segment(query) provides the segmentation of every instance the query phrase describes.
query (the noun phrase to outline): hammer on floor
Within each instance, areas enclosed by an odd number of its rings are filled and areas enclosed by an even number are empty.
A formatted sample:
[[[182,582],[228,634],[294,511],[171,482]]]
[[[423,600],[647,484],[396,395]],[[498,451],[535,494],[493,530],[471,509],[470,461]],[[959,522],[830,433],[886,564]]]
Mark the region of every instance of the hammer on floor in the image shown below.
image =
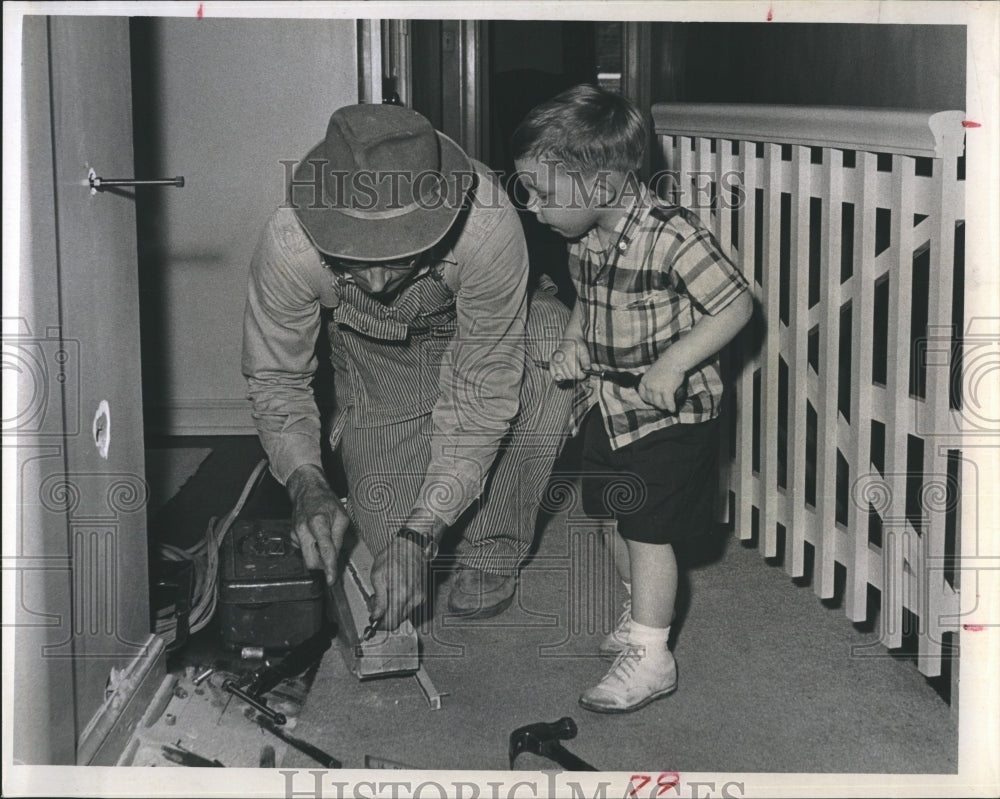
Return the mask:
[[[567,770],[576,771],[598,771],[595,767],[587,763],[564,748],[560,741],[573,739],[577,734],[577,726],[571,717],[563,717],[557,721],[549,723],[541,722],[520,727],[511,733],[509,739],[509,762],[512,770],[517,756],[523,752],[529,752],[551,760]]]

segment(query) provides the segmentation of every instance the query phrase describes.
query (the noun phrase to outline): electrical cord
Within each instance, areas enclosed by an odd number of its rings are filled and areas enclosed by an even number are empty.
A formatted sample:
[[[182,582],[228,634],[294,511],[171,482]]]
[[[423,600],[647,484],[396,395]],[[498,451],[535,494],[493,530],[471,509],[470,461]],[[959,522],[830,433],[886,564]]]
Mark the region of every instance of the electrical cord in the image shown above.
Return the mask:
[[[215,517],[210,518],[204,538],[196,544],[186,549],[168,544],[159,544],[158,553],[162,559],[170,561],[192,561],[195,574],[192,592],[192,604],[189,617],[189,633],[196,633],[207,625],[215,614],[218,594],[217,586],[219,559],[219,549],[226,534],[242,510],[250,494],[258,485],[268,464],[267,459],[262,459],[256,466],[245,483],[243,490],[233,508],[220,520]],[[168,645],[176,639],[177,617],[168,610],[158,613],[155,623],[155,632],[165,638]]]

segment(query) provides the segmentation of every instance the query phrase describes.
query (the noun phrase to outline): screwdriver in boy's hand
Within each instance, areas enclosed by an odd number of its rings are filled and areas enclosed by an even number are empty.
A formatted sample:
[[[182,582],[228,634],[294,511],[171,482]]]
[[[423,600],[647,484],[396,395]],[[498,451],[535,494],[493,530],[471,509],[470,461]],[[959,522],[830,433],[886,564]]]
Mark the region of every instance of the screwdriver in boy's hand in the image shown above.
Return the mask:
[[[584,374],[597,376],[601,379],[615,384],[623,388],[638,389],[644,375],[638,373],[594,369],[588,368],[583,370]],[[675,406],[671,412],[676,412],[684,403],[686,396],[686,389],[683,385],[677,389],[674,396]],[[548,371],[551,367],[548,361],[535,359],[535,364],[539,367]]]
[[[642,379],[642,375],[630,372],[625,372],[605,370],[583,369],[585,375],[594,375],[625,388],[637,388]],[[544,360],[535,360],[536,365],[545,370],[549,370],[550,366],[549,362]]]

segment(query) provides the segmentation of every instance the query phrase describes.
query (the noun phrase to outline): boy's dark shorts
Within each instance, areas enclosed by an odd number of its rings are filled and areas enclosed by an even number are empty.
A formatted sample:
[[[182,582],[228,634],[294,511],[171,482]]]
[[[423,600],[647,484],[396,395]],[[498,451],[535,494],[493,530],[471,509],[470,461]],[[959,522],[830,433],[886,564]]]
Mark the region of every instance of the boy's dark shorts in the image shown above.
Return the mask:
[[[581,487],[583,511],[592,518],[617,518],[619,535],[625,539],[643,543],[662,544],[678,542],[712,531],[716,522],[715,511],[718,480],[719,424],[717,419],[697,424],[677,424],[653,432],[618,450],[611,450],[601,411],[596,405],[588,414],[582,425],[582,470]]]

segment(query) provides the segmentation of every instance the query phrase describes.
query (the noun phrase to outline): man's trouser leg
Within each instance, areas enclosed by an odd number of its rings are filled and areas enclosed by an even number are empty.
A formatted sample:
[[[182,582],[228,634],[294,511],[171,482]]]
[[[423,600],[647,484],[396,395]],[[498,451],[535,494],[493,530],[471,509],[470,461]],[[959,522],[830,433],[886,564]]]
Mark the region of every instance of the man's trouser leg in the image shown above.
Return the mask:
[[[532,544],[540,499],[555,459],[565,441],[573,389],[559,386],[533,360],[547,360],[560,339],[570,311],[552,295],[537,291],[532,295],[526,326],[528,356],[520,396],[520,410],[500,448],[488,478],[483,496],[474,504],[479,508],[465,526],[458,556],[461,564],[497,574],[513,574]],[[379,427],[357,429],[348,415],[340,443],[353,516],[363,540],[374,555],[381,551],[408,517],[422,485],[430,459],[432,424],[430,414],[406,421]]]
[[[351,415],[347,418],[340,444],[340,450],[348,483],[350,510],[359,533],[374,556],[385,548],[394,534],[408,518],[423,482],[430,459],[431,415],[426,415],[391,425],[360,429],[355,427]]]
[[[573,392],[572,388],[557,386],[535,360],[547,360],[559,342],[569,316],[569,310],[551,294],[537,290],[531,297],[526,325],[527,359],[520,395],[520,410],[502,444],[488,479],[479,511],[469,520],[458,548],[458,561],[464,566],[495,574],[514,574],[533,542],[540,501],[555,459],[565,442]]]

